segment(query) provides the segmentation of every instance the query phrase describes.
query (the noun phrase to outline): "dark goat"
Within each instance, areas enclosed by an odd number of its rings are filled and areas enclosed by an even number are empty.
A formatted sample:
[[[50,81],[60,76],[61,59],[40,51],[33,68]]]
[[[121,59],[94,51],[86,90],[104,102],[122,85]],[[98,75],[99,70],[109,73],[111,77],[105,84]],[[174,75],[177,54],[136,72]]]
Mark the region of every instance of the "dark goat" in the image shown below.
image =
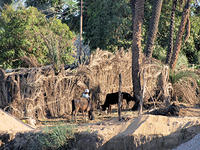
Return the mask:
[[[88,99],[82,97],[78,99],[73,99],[72,102],[72,119],[74,116],[75,122],[76,120],[76,116],[79,111],[82,112],[83,115],[86,120],[85,116],[86,118],[86,113],[88,113],[88,116],[90,120],[94,120],[93,109],[91,100],[86,100]]]
[[[114,93],[109,93],[106,95],[106,99],[103,105],[102,106],[102,110],[105,111],[106,109],[107,108],[108,108],[108,112],[112,113],[111,112],[111,105],[116,104],[118,103],[118,99],[119,97],[118,92]],[[122,95],[122,99],[125,99],[127,103],[128,105],[130,101],[135,101],[135,98],[130,95],[129,93],[123,92],[120,94]]]

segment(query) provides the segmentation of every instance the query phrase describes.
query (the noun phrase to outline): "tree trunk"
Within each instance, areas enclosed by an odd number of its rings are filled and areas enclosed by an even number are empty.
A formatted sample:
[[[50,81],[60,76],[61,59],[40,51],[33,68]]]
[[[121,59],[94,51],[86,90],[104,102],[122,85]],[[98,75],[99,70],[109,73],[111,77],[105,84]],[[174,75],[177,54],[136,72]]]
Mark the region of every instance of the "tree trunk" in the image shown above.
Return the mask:
[[[132,28],[134,24],[134,20],[135,10],[135,0],[130,0],[130,3],[132,11]]]
[[[141,88],[139,72],[140,72],[140,65],[142,61],[142,55],[141,40],[141,36],[142,26],[144,15],[144,4],[145,0],[135,0],[135,8],[133,22],[134,22],[133,27],[133,34],[132,51],[132,77],[134,93],[136,98],[138,99],[135,105],[136,108],[134,109],[138,109],[139,102],[139,98],[141,95]]]
[[[152,10],[152,15],[149,26],[148,36],[146,48],[145,50],[146,54],[147,57],[150,58],[152,57],[154,42],[156,38],[156,33],[157,35],[159,21],[161,12],[162,4],[163,0],[154,0],[154,2]]]
[[[170,68],[173,70],[174,70],[177,62],[179,53],[181,49],[182,42],[182,38],[184,33],[187,20],[189,13],[190,5],[189,5],[191,0],[187,0],[187,2],[184,8],[182,15],[181,24],[180,22],[179,30],[177,36],[175,45],[173,49],[173,52],[170,64]]]
[[[169,64],[171,60],[171,58],[173,47],[173,35],[174,29],[175,17],[175,13],[177,4],[177,0],[173,0],[172,8],[171,17],[170,27],[169,42],[168,49],[166,58],[166,62],[164,63]]]

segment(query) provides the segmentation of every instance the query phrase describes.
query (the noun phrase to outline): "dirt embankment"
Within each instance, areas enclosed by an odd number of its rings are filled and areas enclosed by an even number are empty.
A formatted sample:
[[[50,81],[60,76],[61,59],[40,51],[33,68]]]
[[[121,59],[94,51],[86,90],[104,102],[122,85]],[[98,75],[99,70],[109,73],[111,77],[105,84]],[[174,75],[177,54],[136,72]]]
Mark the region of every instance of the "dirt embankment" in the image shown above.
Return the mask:
[[[31,126],[22,122],[22,121],[11,115],[7,113],[0,109],[0,148],[1,150],[1,146],[6,143],[14,139],[16,134],[19,132],[23,133],[25,132],[29,132],[34,130],[34,127]]]
[[[12,116],[9,114],[0,109],[0,133],[3,132],[8,133],[12,133],[21,132],[30,131],[34,129],[34,128],[24,123],[18,119],[13,116]]]
[[[119,122],[117,118],[115,118],[109,121],[101,122],[94,124],[87,125],[79,127],[79,131],[88,131],[86,132],[81,132],[78,140],[75,149],[84,150],[100,149],[105,150],[115,149],[116,150],[122,150],[145,149],[171,149],[176,147],[182,143],[186,142],[192,138],[197,134],[200,133],[200,120],[199,122],[200,117],[172,117],[149,115],[142,115],[144,116],[134,118],[127,121],[123,121]]]
[[[137,112],[123,112],[122,115],[124,119],[122,121],[118,121],[117,112],[113,112],[112,116],[104,115],[96,116],[96,120],[86,123],[78,125],[77,126],[76,142],[73,148],[75,150],[93,150],[97,149],[102,150],[108,150],[112,149],[117,150],[150,149],[150,150],[163,149],[170,149],[175,148],[181,144],[186,142],[191,139],[200,132],[200,117],[187,117],[183,116],[177,117],[171,117],[156,115],[151,115],[147,114],[138,117]],[[26,125],[21,121],[14,118],[7,114],[3,114],[0,118],[1,119],[5,116],[5,120],[0,120],[5,122],[4,126],[0,125],[0,130],[5,130],[13,132],[13,130],[19,132],[30,131],[34,131],[30,127]],[[30,139],[26,137],[26,135],[30,136],[31,134],[21,134],[12,139],[12,143],[6,145],[15,147],[17,144],[22,149],[27,149]],[[196,115],[199,114],[195,112]],[[8,122],[6,125],[6,121]],[[22,142],[20,145],[20,141]]]

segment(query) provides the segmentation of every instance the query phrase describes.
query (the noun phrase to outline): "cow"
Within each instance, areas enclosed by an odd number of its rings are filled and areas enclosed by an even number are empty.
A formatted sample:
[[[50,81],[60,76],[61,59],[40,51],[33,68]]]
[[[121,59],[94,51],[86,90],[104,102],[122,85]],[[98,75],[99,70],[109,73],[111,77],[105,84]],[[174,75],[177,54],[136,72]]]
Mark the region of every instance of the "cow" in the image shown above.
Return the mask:
[[[85,98],[81,97],[77,99],[73,99],[72,102],[72,118],[74,118],[76,123],[76,119],[77,114],[79,111],[82,112],[83,115],[86,121],[86,113],[88,113],[88,116],[90,120],[94,120],[93,110],[93,106],[91,101],[89,98],[89,100]]]
[[[118,103],[119,93],[117,92],[115,93],[108,93],[106,96],[106,97],[105,101],[103,105],[101,105],[102,109],[102,111],[105,111],[107,107],[108,109],[108,113],[111,113],[111,105],[116,104]],[[122,95],[122,99],[125,99],[127,103],[128,105],[130,101],[134,101],[136,100],[134,96],[133,98],[129,93],[123,92],[120,94]]]

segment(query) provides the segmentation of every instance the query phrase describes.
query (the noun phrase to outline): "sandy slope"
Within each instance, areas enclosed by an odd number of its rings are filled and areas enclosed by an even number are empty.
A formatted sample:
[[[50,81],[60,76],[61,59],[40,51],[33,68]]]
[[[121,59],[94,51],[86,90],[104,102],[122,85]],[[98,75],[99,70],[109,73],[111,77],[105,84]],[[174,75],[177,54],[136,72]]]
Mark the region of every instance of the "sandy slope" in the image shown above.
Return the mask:
[[[123,121],[119,122],[118,118],[114,118],[109,121],[104,121],[92,124],[86,124],[78,127],[79,131],[88,131],[96,135],[96,138],[92,139],[88,135],[88,140],[86,135],[82,136],[85,137],[79,141],[77,146],[79,150],[80,149],[90,150],[92,145],[94,149],[98,148],[103,150],[110,149],[120,150],[125,148],[128,149],[161,149],[159,148],[166,149],[171,149],[189,140],[194,137],[198,133],[200,133],[200,117],[172,117],[149,115],[144,115],[140,117],[135,117],[127,121]],[[101,143],[95,141],[99,138]],[[90,141],[87,145],[86,141]],[[80,146],[84,144],[84,147]],[[96,144],[99,147],[95,147]]]
[[[23,123],[23,122],[7,113],[0,109],[0,132],[14,133],[19,132],[30,131],[34,129],[33,127],[32,129],[32,127],[28,125]]]

